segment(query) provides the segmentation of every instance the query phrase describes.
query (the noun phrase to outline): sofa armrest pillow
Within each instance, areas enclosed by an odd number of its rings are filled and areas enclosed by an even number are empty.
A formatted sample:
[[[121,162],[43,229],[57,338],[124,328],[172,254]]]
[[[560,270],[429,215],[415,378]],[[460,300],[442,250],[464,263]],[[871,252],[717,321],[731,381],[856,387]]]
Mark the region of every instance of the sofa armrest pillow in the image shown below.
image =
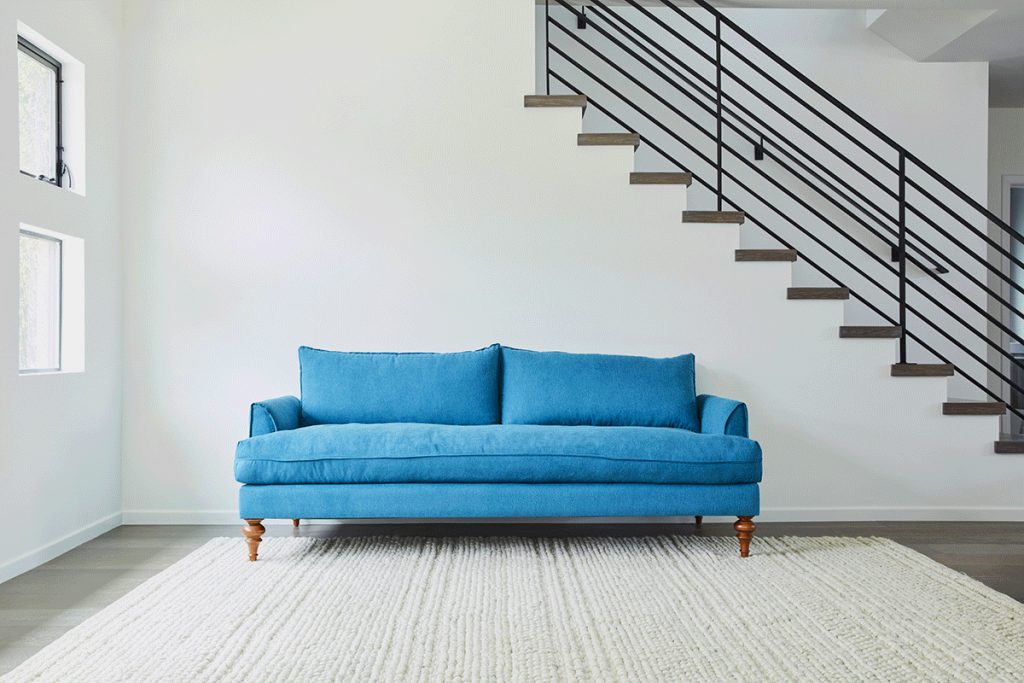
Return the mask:
[[[300,425],[300,414],[301,408],[299,399],[293,396],[285,396],[253,403],[250,409],[250,437],[258,436],[284,430],[290,430],[297,429]]]
[[[328,351],[305,347],[299,348],[302,419],[303,425],[357,423],[425,423],[463,425],[495,424],[500,421],[499,371],[500,347],[496,344],[481,350],[453,353],[373,353]]]
[[[502,347],[502,423],[518,424],[670,427],[699,431],[695,386],[695,362],[692,353],[667,359],[630,356],[532,351]]]

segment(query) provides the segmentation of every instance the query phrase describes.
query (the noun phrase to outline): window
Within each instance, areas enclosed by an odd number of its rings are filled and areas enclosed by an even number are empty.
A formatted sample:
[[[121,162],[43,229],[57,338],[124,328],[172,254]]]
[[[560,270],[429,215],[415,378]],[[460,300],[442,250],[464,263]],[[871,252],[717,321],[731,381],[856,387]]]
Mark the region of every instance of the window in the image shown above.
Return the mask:
[[[18,42],[18,76],[20,155],[20,171],[25,174],[61,186],[64,173],[63,152],[61,138],[61,110],[62,66],[60,62],[19,35]]]
[[[57,238],[23,230],[20,234],[20,292],[19,369],[22,373],[45,372],[59,372],[61,368],[62,270],[63,242]]]

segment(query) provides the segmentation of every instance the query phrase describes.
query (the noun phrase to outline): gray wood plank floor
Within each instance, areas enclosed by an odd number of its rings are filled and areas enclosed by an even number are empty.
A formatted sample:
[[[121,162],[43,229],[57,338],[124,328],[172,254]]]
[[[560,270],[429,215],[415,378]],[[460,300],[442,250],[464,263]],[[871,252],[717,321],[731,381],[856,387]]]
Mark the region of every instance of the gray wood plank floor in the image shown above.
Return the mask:
[[[205,542],[217,536],[238,536],[240,563],[246,559],[239,526],[123,526],[81,546],[40,567],[0,585],[0,676],[47,644]],[[860,523],[760,523],[757,536],[883,536],[909,546],[1024,603],[1024,523],[866,522]],[[680,524],[650,523],[453,523],[379,524],[374,523],[304,524],[296,531],[289,526],[268,525],[268,536],[293,535],[336,537],[394,534],[419,536],[494,535],[559,536],[588,535],[646,535],[675,534],[732,535],[730,524],[707,524],[697,533],[691,521]]]

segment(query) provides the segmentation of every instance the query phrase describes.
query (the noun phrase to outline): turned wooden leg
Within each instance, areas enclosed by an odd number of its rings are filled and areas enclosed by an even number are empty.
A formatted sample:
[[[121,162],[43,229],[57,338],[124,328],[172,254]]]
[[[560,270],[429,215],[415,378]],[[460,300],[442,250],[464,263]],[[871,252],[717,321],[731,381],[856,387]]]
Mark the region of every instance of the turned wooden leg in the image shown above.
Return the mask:
[[[752,516],[738,516],[738,520],[733,524],[740,546],[740,556],[744,558],[749,557],[749,550],[750,542],[756,529],[756,525],[752,522]]]
[[[266,529],[261,523],[264,519],[260,518],[258,519],[245,519],[247,524],[242,529],[244,535],[249,549],[249,561],[256,561],[258,554],[258,548]]]
[[[300,519],[296,518],[294,518],[292,519],[293,527],[298,527],[300,523]]]
[[[696,515],[695,518],[696,527],[700,528],[702,527],[703,517],[702,515]]]

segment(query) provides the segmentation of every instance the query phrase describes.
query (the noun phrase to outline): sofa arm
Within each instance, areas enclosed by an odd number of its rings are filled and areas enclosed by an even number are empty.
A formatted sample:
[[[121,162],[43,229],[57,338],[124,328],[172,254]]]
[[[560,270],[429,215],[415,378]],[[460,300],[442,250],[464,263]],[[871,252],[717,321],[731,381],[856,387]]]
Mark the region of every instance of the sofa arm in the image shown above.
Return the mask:
[[[250,411],[250,437],[258,436],[284,430],[297,429],[300,425],[301,404],[299,399],[293,396],[285,396],[258,402],[252,404]]]
[[[746,403],[707,394],[697,396],[697,403],[701,432],[705,434],[719,434],[748,437],[748,415]]]

